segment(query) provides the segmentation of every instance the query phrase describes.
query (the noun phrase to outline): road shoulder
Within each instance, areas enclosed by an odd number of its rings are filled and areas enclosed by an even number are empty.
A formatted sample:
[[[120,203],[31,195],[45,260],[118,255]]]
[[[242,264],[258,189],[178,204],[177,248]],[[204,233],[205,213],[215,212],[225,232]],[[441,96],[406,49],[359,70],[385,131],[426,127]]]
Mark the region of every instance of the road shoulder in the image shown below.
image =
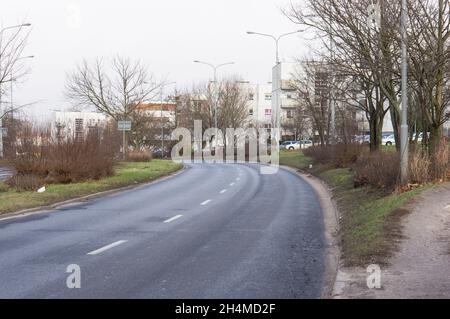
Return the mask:
[[[325,182],[314,176],[293,168],[286,166],[280,166],[284,169],[297,175],[309,184],[316,193],[319,199],[323,214],[325,231],[326,249],[326,260],[324,280],[324,284],[322,292],[322,298],[328,299],[332,297],[335,286],[336,278],[338,270],[340,255],[338,240],[339,227],[338,216],[339,216],[337,206],[333,198],[331,191]]]

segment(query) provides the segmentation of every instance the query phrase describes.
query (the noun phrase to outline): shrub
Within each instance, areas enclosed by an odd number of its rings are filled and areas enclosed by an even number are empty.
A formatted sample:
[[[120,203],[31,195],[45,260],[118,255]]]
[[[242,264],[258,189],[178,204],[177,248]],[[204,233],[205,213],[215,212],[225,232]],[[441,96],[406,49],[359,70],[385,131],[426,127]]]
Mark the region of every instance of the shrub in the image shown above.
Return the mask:
[[[38,176],[29,174],[24,175],[20,174],[17,174],[8,179],[6,183],[12,188],[14,188],[19,191],[35,191],[44,185],[44,182],[42,178]]]
[[[391,152],[377,151],[375,152],[365,153],[360,156],[353,166],[353,170],[355,171],[355,186],[369,185],[380,188],[394,189],[398,181],[400,170],[400,158],[398,152]]]
[[[335,145],[321,146],[309,148],[304,150],[304,154],[309,157],[312,157],[317,163],[324,164],[332,164],[336,168],[342,168],[350,166],[356,162],[359,156],[367,151],[367,147],[359,144],[339,144]]]
[[[148,150],[133,150],[127,154],[127,160],[131,162],[148,162],[152,160],[152,152]]]
[[[430,175],[431,161],[429,156],[424,151],[417,149],[411,154],[409,164],[409,178],[411,183],[418,184],[424,184],[428,182],[432,179]]]
[[[88,134],[85,138],[68,138],[55,141],[41,133],[37,134],[31,130],[26,135],[21,137],[21,141],[17,147],[17,155],[9,162],[16,172],[16,174],[9,182],[10,185],[20,189],[30,190],[35,188],[37,181],[42,181],[46,183],[66,183],[79,182],[91,179],[99,179],[99,178],[112,175],[115,161],[115,153],[114,142],[106,131],[101,133],[97,132]]]
[[[432,159],[432,173],[435,180],[443,181],[447,179],[449,173],[450,167],[450,155],[449,146],[445,139],[443,139],[440,144]]]

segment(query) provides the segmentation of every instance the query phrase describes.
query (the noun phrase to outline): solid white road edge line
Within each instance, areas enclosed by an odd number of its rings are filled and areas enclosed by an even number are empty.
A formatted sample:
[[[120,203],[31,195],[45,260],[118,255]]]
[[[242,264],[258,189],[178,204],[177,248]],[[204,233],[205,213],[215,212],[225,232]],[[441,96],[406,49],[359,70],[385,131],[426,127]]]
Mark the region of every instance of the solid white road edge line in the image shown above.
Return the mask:
[[[177,215],[164,221],[164,223],[169,223],[173,221],[182,217],[184,215]]]
[[[228,189],[222,189],[224,190],[220,191],[220,194],[224,194],[227,190]]]
[[[203,202],[199,205],[205,206],[203,205],[205,205],[209,203],[210,201],[211,203],[211,200],[207,200]]]
[[[101,253],[107,250],[120,245],[128,241],[126,240],[120,240],[118,241],[113,243],[98,249],[87,253],[87,255],[96,255]]]

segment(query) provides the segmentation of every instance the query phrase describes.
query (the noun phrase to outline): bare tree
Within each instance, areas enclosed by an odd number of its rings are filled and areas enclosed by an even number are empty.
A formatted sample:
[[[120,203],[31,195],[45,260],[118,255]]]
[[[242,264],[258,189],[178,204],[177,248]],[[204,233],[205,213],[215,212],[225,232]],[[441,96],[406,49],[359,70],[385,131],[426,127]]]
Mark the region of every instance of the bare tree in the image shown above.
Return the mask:
[[[24,78],[28,74],[29,70],[24,63],[20,61],[22,57],[24,49],[26,48],[27,42],[30,32],[25,29],[25,25],[21,26],[19,25],[18,27],[2,29],[0,31],[0,119],[4,118],[9,113],[14,112],[28,105],[13,105],[6,103],[4,98],[11,86],[12,82],[18,82]]]
[[[299,69],[295,70],[294,79],[291,83],[292,88],[297,92],[296,96],[298,104],[305,116],[309,117],[311,119],[313,131],[317,132],[320,144],[323,146],[329,143],[330,114],[329,103],[329,74],[326,62],[320,61],[306,60],[300,63],[301,67]]]
[[[372,26],[368,23],[369,19],[368,6],[372,4],[371,0],[352,1],[342,0],[327,0],[321,1],[307,0],[305,5],[292,5],[284,12],[293,22],[303,25],[315,30],[322,41],[322,46],[325,50],[316,52],[339,72],[345,76],[354,78],[354,83],[358,85],[364,94],[364,99],[359,98],[354,100],[361,110],[365,111],[371,127],[371,145],[373,149],[377,149],[381,142],[381,129],[385,113],[384,102],[388,100],[395,134],[398,140],[399,132],[399,108],[400,104],[399,95],[400,86],[399,57],[399,22],[400,6],[396,1],[379,1],[381,9],[380,19],[378,27]],[[332,38],[333,47],[330,46],[330,38]],[[330,56],[330,49],[335,53]]]
[[[133,120],[135,116],[139,111],[138,105],[148,100],[155,98],[159,91],[160,84],[156,83],[151,75],[149,75],[145,67],[139,62],[132,62],[129,58],[115,57],[107,70],[105,65],[101,59],[97,59],[95,63],[91,65],[85,60],[67,77],[66,92],[67,97],[77,106],[86,107],[93,107],[100,112],[107,114],[116,120]]]
[[[450,47],[449,43],[450,35],[450,3],[445,0],[424,0],[412,2],[409,12],[410,19],[409,38],[409,54],[411,62],[410,69],[412,77],[412,87],[419,117],[423,132],[430,132],[429,151],[431,155],[435,153],[442,137],[443,125],[450,117],[448,110],[450,103],[449,96],[445,91],[450,86]],[[427,133],[423,137],[427,139]]]

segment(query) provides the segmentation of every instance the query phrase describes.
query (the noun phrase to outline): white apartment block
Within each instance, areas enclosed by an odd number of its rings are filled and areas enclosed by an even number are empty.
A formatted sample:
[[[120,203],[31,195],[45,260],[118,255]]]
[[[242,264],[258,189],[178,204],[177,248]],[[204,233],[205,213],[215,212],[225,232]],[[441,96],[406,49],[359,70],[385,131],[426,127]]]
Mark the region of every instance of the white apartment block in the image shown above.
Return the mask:
[[[244,92],[247,92],[248,96],[248,109],[249,121],[252,125],[260,127],[264,127],[269,128],[272,122],[272,86],[270,83],[266,84],[253,84],[242,82],[241,85]]]
[[[62,111],[53,111],[52,115],[51,130],[51,134],[52,138],[66,138],[70,137],[78,139],[84,138],[89,131],[90,130],[100,127],[104,127],[107,123],[107,116],[101,113],[95,112],[84,112]]]

